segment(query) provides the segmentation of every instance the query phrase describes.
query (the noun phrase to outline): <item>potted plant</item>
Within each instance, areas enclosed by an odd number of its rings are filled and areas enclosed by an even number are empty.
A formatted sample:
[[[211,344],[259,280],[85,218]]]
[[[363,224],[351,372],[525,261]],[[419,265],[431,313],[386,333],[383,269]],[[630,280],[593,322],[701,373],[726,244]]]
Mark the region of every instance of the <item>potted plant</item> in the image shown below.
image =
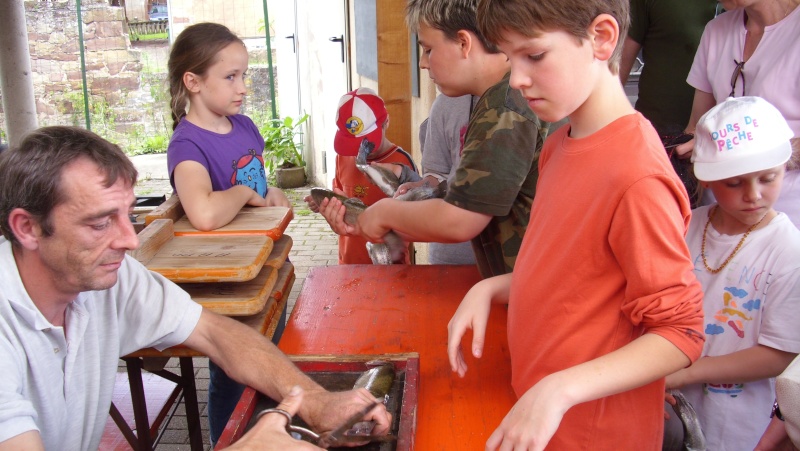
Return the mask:
[[[275,175],[275,185],[280,188],[295,188],[305,185],[305,168],[306,163],[296,140],[298,136],[302,134],[301,127],[308,119],[310,115],[306,114],[296,120],[291,117],[287,117],[283,119],[270,119],[262,126],[260,131],[265,140],[264,159],[267,172]]]

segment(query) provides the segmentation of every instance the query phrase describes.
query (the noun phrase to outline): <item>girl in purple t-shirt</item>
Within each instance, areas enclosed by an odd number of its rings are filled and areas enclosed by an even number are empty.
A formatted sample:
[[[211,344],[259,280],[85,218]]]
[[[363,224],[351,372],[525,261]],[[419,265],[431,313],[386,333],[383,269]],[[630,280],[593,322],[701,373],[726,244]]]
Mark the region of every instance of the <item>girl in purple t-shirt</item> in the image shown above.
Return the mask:
[[[223,226],[230,222],[243,206],[292,206],[285,195],[279,188],[268,187],[262,154],[265,142],[251,119],[239,113],[246,90],[244,78],[248,65],[248,54],[243,42],[224,26],[211,23],[200,23],[186,28],[175,41],[169,56],[168,69],[174,132],[167,151],[170,180],[192,225],[199,230],[212,230]],[[210,434],[212,443],[217,441],[244,388],[226,375],[222,369],[210,361],[208,414]],[[282,329],[280,325],[273,338],[279,338]]]
[[[246,90],[244,79],[248,64],[248,54],[243,42],[222,24],[202,23],[188,27],[178,36],[171,50],[168,66],[174,132],[168,148],[168,168],[171,182],[192,225],[199,230],[212,230],[225,225],[232,220],[243,206],[292,206],[284,194],[279,188],[268,188],[263,159],[264,140],[251,119],[239,113]]]

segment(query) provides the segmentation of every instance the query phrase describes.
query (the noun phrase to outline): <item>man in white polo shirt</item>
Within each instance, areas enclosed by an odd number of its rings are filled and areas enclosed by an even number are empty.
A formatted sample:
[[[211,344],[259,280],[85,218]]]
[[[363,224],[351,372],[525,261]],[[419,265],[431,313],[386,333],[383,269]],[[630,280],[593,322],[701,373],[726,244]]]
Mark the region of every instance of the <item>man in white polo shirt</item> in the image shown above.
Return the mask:
[[[0,449],[97,450],[108,414],[119,357],[148,346],[162,349],[182,343],[209,356],[235,379],[253,387],[275,399],[282,399],[281,409],[303,417],[316,431],[330,431],[374,400],[365,390],[335,393],[325,391],[296,368],[269,340],[235,321],[203,310],[180,287],[149,271],[125,253],[139,245],[128,216],[135,203],[133,188],[138,173],[119,147],[86,130],[72,127],[46,127],[29,134],[18,148],[6,151],[0,157],[0,229],[5,238],[0,238],[0,438]],[[309,446],[288,436],[284,415],[264,415],[241,443],[258,439],[259,449],[282,449]],[[378,407],[365,417],[377,422],[376,433],[388,431],[389,419],[385,409]]]

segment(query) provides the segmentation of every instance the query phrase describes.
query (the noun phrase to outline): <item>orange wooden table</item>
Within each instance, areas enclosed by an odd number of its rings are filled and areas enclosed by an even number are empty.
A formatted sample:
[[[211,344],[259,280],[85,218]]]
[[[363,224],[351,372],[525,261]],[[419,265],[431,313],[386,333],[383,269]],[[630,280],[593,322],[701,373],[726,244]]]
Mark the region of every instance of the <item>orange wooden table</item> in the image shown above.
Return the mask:
[[[477,269],[467,266],[395,265],[388,266],[362,265],[345,265],[314,268],[309,272],[278,347],[288,354],[377,354],[419,352],[420,375],[415,446],[416,450],[450,450],[483,449],[486,441],[516,400],[510,385],[510,363],[506,334],[506,309],[502,306],[493,306],[488,325],[486,345],[482,359],[467,358],[469,369],[463,380],[450,370],[446,352],[447,324],[469,288],[480,280]],[[468,334],[464,343],[468,350],[472,334]]]

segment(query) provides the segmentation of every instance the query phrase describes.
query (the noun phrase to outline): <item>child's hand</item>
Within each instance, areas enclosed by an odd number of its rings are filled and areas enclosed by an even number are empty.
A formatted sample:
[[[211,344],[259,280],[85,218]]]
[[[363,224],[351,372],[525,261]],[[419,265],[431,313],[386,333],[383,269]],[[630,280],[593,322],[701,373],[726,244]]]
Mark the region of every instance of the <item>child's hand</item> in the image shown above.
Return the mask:
[[[686,379],[688,370],[688,367],[677,371],[674,373],[667,375],[665,379],[665,389],[679,389],[689,384]],[[674,402],[670,402],[670,404],[674,404]]]
[[[384,208],[391,208],[392,203],[397,202],[401,202],[390,198],[382,199],[370,206],[363,212],[359,215],[356,228],[357,234],[361,235],[368,241],[375,243],[383,242],[383,238],[391,229],[383,224],[382,220],[385,216],[382,212]]]
[[[558,383],[556,375],[549,375],[532,387],[520,398],[490,437],[486,444],[486,450],[531,450],[536,451],[545,449],[550,440],[559,426],[564,414],[569,406],[564,406],[563,397],[560,390],[563,384]]]
[[[283,192],[283,191],[275,187],[271,187],[267,190],[267,194],[265,198],[266,206],[277,206],[290,208],[293,207],[291,203]]]
[[[413,182],[407,182],[400,185],[395,193],[393,197],[396,198],[401,195],[406,193],[411,190],[415,188],[426,186],[436,186],[440,182],[431,176],[427,176],[419,181]]]
[[[358,229],[352,225],[348,225],[344,220],[346,209],[342,202],[335,198],[324,199],[319,206],[318,211],[326,220],[333,231],[339,235],[358,235]],[[343,191],[334,188],[334,193],[346,196]]]
[[[307,195],[303,199],[307,204],[307,208],[308,206],[309,210],[315,213],[319,213],[319,206],[316,202],[311,195]]]
[[[481,357],[485,341],[485,332],[490,310],[492,298],[485,289],[492,279],[487,279],[476,284],[465,296],[454,315],[448,324],[448,356],[452,371],[457,373],[463,378],[468,368],[464,358],[461,343],[467,329],[473,329],[472,354],[476,359]]]

